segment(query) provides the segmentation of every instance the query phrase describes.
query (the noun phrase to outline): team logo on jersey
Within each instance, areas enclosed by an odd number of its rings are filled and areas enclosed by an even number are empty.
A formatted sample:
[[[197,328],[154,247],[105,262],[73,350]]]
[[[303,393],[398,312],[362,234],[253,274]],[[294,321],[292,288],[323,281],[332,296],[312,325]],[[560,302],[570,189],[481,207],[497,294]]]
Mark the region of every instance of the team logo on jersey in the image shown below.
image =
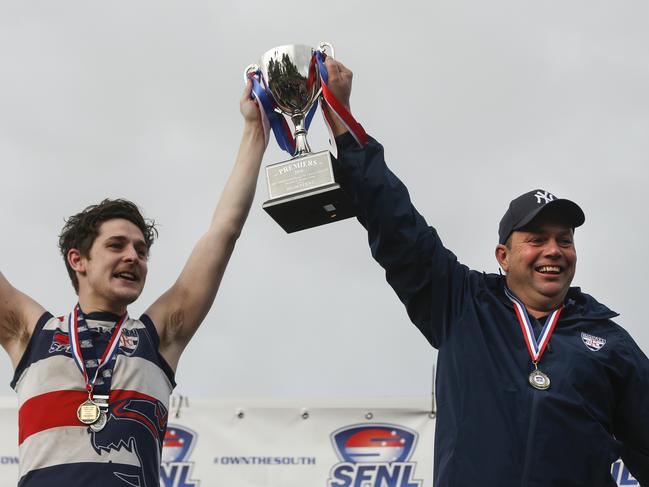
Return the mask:
[[[411,430],[391,424],[364,424],[344,427],[332,433],[331,440],[337,455],[341,461],[332,468],[327,487],[421,487],[423,481],[414,478],[414,472],[417,462],[409,462],[417,441],[417,433]]]
[[[161,447],[167,423],[168,411],[165,405],[161,401],[134,392],[130,397],[117,398],[110,403],[107,424],[102,430],[95,431],[88,427],[91,444],[98,455],[115,464],[113,475],[123,480],[128,485],[143,487],[148,484],[145,479],[159,479],[159,469],[149,461],[142,462],[142,458],[150,457],[153,452]],[[123,463],[128,463],[136,468],[124,468]]]
[[[129,329],[123,328],[120,336],[119,351],[125,355],[130,356],[135,352],[138,346],[139,342],[139,337],[137,329]]]
[[[200,481],[190,479],[194,463],[188,461],[190,455],[192,451],[197,438],[197,434],[188,428],[177,425],[170,424],[164,438],[160,471],[161,486],[166,487],[199,487]]]
[[[606,343],[606,339],[595,336],[582,332],[581,334],[581,338],[584,344],[592,351],[597,351],[601,349]]]
[[[51,345],[49,349],[49,353],[53,353],[60,352],[70,353],[70,346],[69,335],[59,330],[56,330],[53,336]]]

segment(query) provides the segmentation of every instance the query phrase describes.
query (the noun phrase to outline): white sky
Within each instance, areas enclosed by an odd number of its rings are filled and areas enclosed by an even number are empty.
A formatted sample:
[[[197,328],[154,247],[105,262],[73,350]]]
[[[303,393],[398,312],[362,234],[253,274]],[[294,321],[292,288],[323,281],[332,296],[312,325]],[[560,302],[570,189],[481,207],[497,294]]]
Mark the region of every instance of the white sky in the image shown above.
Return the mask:
[[[468,0],[369,2],[354,0],[318,2],[117,1],[0,1],[0,217],[4,230],[0,243],[0,269],[12,283],[56,314],[67,313],[76,300],[55,243],[64,217],[106,197],[129,197],[160,224],[160,239],[153,247],[147,288],[129,312],[136,316],[174,281],[192,246],[205,229],[236,152],[242,124],[238,109],[243,69],[273,46],[290,43],[316,44],[322,39],[334,44],[337,57],[355,72],[352,111],[369,132],[384,144],[389,164],[408,186],[416,206],[463,262],[478,270],[497,271],[494,255],[499,220],[512,197],[539,186],[580,203],[586,214],[586,224],[576,232],[579,261],[575,284],[622,314],[619,320],[649,354],[649,332],[642,309],[647,291],[649,233],[646,202],[649,179],[649,3],[643,0],[574,1]],[[260,208],[267,195],[261,178],[255,203],[212,310],[179,364],[177,393],[204,396],[428,395],[435,353],[413,325],[369,254],[364,231],[354,219],[287,236]],[[314,150],[326,149],[326,133],[320,118],[314,122],[309,140]],[[0,361],[0,394],[10,394],[11,366],[7,358]],[[264,163],[287,159],[272,140]]]

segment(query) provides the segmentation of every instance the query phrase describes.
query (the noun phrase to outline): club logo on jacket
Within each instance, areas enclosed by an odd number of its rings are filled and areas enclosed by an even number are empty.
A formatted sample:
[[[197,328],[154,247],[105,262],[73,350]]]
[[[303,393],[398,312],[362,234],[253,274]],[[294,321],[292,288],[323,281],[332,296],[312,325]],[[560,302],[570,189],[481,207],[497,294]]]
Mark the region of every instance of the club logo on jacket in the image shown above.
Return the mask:
[[[422,480],[413,479],[416,462],[409,462],[417,441],[417,433],[399,426],[388,424],[364,424],[344,427],[332,433],[331,440],[337,455],[341,461],[332,468],[328,482],[328,487],[350,487],[354,486],[381,487],[421,487]]]
[[[601,349],[606,343],[606,339],[595,336],[582,332],[581,337],[583,342],[586,346],[588,348],[592,351],[597,351]]]

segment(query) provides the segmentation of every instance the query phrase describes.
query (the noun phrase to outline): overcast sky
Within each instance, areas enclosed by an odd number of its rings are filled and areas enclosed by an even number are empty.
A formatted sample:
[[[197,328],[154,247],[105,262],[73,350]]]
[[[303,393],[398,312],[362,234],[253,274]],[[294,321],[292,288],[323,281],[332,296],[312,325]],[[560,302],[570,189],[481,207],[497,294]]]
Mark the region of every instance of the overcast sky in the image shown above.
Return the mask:
[[[575,284],[621,314],[619,321],[649,354],[649,327],[643,308],[647,293],[649,224],[646,211],[649,176],[649,3],[644,0],[577,1],[463,0],[380,2],[330,0],[326,2],[250,1],[0,1],[0,218],[4,231],[0,240],[0,270],[16,286],[56,314],[65,314],[77,302],[55,243],[65,217],[108,196],[132,199],[159,224],[160,237],[153,247],[147,288],[129,312],[137,316],[174,281],[196,240],[204,233],[237,151],[242,124],[238,109],[243,69],[273,46],[292,43],[314,45],[323,39],[335,45],[336,57],[355,71],[351,110],[368,131],[385,145],[388,163],[408,186],[416,206],[461,261],[475,269],[496,272],[497,224],[512,197],[539,186],[580,203],[587,221],[575,234],[579,260]],[[267,196],[264,179],[260,179],[255,203],[212,310],[179,363],[177,392],[197,396],[368,396],[429,394],[435,352],[412,324],[369,253],[363,228],[353,219],[287,236],[260,207]],[[327,148],[326,130],[319,116],[308,137],[314,151]],[[0,395],[10,395],[11,366],[7,357],[0,361]],[[287,159],[272,140],[264,164]]]

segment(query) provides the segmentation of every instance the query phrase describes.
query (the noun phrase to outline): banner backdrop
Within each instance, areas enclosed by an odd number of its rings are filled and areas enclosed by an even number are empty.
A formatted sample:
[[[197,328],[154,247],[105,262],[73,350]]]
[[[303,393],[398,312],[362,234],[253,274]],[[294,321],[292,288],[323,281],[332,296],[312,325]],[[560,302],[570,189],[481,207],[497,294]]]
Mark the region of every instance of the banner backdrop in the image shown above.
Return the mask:
[[[432,485],[432,457],[435,420],[431,412],[430,397],[400,398],[319,400],[295,398],[278,400],[252,398],[220,400],[196,399],[174,396],[169,414],[169,425],[164,444],[160,487],[233,487],[428,487]],[[16,399],[10,397],[0,399],[0,487],[16,486],[18,477],[17,419]],[[639,486],[619,460],[612,467],[612,473],[619,486]]]
[[[263,400],[231,402],[190,401],[189,405],[181,405],[180,416],[172,409],[161,470],[162,486],[198,485],[209,486],[285,486],[289,487],[322,486],[384,485],[392,487],[412,487],[432,485],[432,451],[434,431],[434,420],[421,400],[386,401],[373,400],[364,408],[351,406],[349,400],[326,404],[297,399],[289,405]]]

